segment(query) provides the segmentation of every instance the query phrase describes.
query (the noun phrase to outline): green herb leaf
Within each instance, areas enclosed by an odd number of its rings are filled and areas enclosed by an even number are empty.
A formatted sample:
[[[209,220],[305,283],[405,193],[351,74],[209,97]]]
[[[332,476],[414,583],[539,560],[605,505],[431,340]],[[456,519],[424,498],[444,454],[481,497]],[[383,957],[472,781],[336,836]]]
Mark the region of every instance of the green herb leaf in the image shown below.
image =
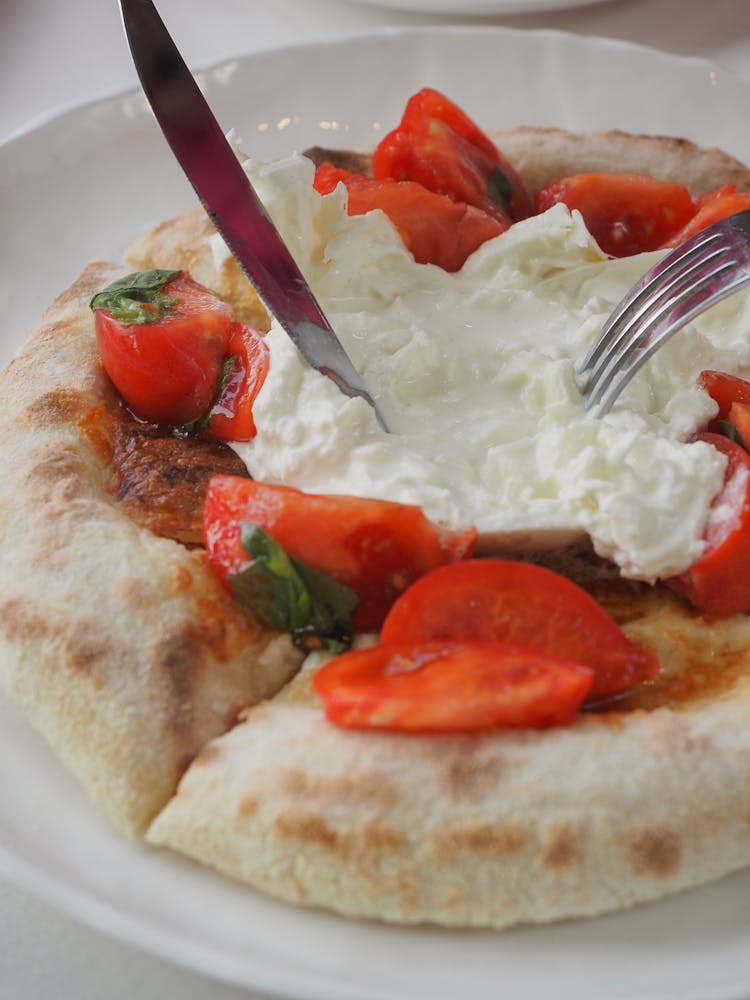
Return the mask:
[[[359,602],[352,590],[323,574],[289,557],[282,547],[258,525],[246,522],[241,525],[241,544],[254,561],[247,569],[231,577],[229,583],[238,602],[261,622],[275,629],[292,632],[294,643],[307,650],[325,648],[334,653],[340,652],[349,646],[354,631],[353,620]]]
[[[491,199],[510,215],[510,200],[512,193],[512,186],[511,182],[503,170],[498,166],[490,176],[487,183],[487,191]]]
[[[728,421],[724,420],[717,420],[716,423],[717,430],[726,437],[744,447],[744,443],[739,431],[735,425]]]
[[[154,270],[133,273],[115,281],[91,299],[90,306],[92,310],[102,309],[125,325],[142,325],[154,323],[173,308],[177,301],[174,297],[164,294],[161,290],[166,284],[181,273],[179,270]]]
[[[357,595],[348,587],[335,581],[330,577],[303,564],[293,560],[295,566],[306,586],[311,599],[311,610],[309,624],[295,636],[295,641],[304,646],[309,646],[303,639],[311,633],[324,641],[324,646],[332,652],[341,652],[350,645],[354,630],[353,621],[359,602]]]
[[[236,598],[261,621],[273,628],[293,632],[308,625],[310,617],[310,597],[306,586],[286,552],[258,525],[243,523],[241,527],[241,542],[245,550],[253,559],[252,564],[244,571],[230,578],[230,585]]]

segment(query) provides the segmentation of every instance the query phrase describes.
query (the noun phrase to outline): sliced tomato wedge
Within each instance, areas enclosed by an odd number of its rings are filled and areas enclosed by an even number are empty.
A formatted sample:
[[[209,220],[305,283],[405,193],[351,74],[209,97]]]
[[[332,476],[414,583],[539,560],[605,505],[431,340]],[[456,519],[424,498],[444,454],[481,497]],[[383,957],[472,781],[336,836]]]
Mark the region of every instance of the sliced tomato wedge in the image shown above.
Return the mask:
[[[417,182],[435,193],[447,196],[456,201],[474,206],[507,226],[513,220],[524,218],[531,214],[532,206],[519,175],[492,142],[464,112],[444,95],[431,88],[423,88],[408,101],[399,126],[383,138],[373,154],[372,169],[374,178]]]
[[[656,675],[659,664],[653,654],[633,644],[597,602],[577,585],[552,571],[530,564],[508,560],[487,559],[469,561],[436,570],[424,576],[396,601],[382,626],[381,641],[385,644],[449,639],[495,641],[527,646],[586,665],[595,672],[590,696],[597,697],[615,693]]]
[[[341,655],[320,669],[313,679],[314,689],[323,702],[328,720],[342,727],[393,730],[404,732],[448,732],[480,730],[495,726],[540,728],[567,723],[574,717],[591,686],[593,673],[589,668],[531,648],[493,642],[443,641],[378,646]]]
[[[289,487],[272,485],[230,476],[215,476],[210,481],[204,509],[204,538],[210,561],[223,581],[247,568],[251,561],[241,544],[240,533],[243,521],[260,525],[291,557],[353,589],[361,601],[354,624],[360,629],[378,628],[394,600],[416,579],[438,566],[468,557],[476,546],[476,529],[452,532],[431,523],[417,507],[384,501],[345,496],[310,495]]]
[[[314,189],[323,195],[330,194],[340,182],[349,187],[369,180],[363,175],[354,173],[344,168],[335,166],[329,162],[323,161],[316,169],[313,182]],[[348,214],[357,214],[350,210]]]
[[[323,163],[316,172],[314,185],[320,193],[327,194],[341,181],[348,189],[348,215],[360,215],[376,209],[384,211],[398,231],[406,247],[418,263],[432,263],[450,272],[459,271],[468,257],[483,243],[506,230],[510,221],[503,223],[472,206],[456,202],[447,197],[431,192],[419,184],[408,181],[377,180],[353,174]]]
[[[705,390],[717,404],[719,408],[717,419],[728,420],[731,406],[734,402],[750,403],[750,382],[736,376],[712,370],[703,370],[698,379],[699,386]]]
[[[728,416],[728,423],[734,427],[738,434],[742,445],[747,452],[750,447],[750,402],[744,402],[736,401],[731,404]]]
[[[713,224],[740,212],[750,209],[750,193],[738,193],[735,185],[726,185],[697,200],[697,212],[675,233],[670,236],[663,244],[664,249],[675,247],[704,229]]]
[[[178,426],[191,423],[203,416],[215,396],[227,350],[232,322],[232,308],[183,272],[172,272],[175,276],[157,287],[146,289],[137,287],[138,275],[128,277],[137,283],[131,295],[102,292],[93,299],[96,334],[103,367],[128,405],[136,415],[147,421]],[[95,306],[107,301],[109,308]]]
[[[604,252],[613,257],[623,257],[660,248],[691,219],[695,212],[695,206],[687,189],[683,185],[657,180],[649,176],[632,173],[589,173],[567,177],[556,181],[539,190],[535,196],[535,208],[538,214],[561,202],[580,212],[588,229]]]
[[[664,582],[703,612],[715,617],[723,617],[750,611],[750,457],[742,447],[726,437],[711,433],[705,433],[698,436],[700,440],[707,441],[728,458],[723,488],[713,502],[705,534],[705,553],[683,573]]]
[[[226,441],[249,441],[256,435],[256,429],[253,414],[253,404],[265,380],[269,367],[269,350],[263,337],[256,331],[240,323],[232,323],[227,347],[229,370],[219,397],[211,409],[207,427],[211,436]]]

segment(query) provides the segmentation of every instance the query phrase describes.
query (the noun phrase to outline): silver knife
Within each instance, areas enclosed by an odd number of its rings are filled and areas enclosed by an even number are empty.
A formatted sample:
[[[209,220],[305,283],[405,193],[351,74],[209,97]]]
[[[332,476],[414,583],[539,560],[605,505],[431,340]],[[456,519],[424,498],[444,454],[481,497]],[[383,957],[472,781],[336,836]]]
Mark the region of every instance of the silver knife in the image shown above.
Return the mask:
[[[119,0],[124,28],[142,87],[170,147],[215,226],[266,306],[310,365],[331,379],[346,396],[361,396],[371,405],[382,428],[388,430],[380,411],[330,325],[288,249],[257,196],[247,176],[151,0]]]

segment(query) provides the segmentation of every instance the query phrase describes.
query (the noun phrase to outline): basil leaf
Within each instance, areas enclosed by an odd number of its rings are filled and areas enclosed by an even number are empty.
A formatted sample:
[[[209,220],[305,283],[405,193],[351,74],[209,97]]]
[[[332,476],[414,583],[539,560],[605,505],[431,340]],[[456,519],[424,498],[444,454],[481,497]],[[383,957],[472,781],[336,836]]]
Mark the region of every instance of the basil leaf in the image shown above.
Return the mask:
[[[353,618],[360,601],[352,590],[329,577],[291,558],[277,542],[258,525],[246,522],[241,525],[241,544],[254,561],[248,568],[230,578],[229,583],[238,602],[261,622],[275,629],[291,632],[295,644],[307,650],[325,648],[336,654],[349,647],[354,631]]]
[[[726,420],[717,420],[716,423],[717,430],[723,435],[727,437],[734,442],[744,447],[744,443],[737,426]]]
[[[293,559],[295,567],[306,585],[311,598],[311,611],[309,624],[295,636],[295,641],[306,648],[315,648],[309,641],[309,633],[324,640],[324,646],[332,652],[341,652],[350,645],[354,630],[353,621],[359,602],[357,595],[348,587],[334,580],[330,577]]]
[[[166,284],[180,274],[180,270],[153,270],[133,273],[115,281],[93,297],[89,303],[92,310],[102,309],[124,325],[144,325],[154,323],[173,308],[177,301],[174,297],[164,294],[161,290]]]
[[[254,560],[249,567],[229,580],[233,592],[241,604],[262,622],[275,629],[294,632],[308,624],[310,617],[310,597],[306,586],[286,552],[258,525],[243,523],[241,527],[241,542],[244,549]]]
[[[490,176],[487,183],[487,193],[493,201],[510,214],[510,200],[512,193],[512,186],[511,182],[503,170],[498,166]]]

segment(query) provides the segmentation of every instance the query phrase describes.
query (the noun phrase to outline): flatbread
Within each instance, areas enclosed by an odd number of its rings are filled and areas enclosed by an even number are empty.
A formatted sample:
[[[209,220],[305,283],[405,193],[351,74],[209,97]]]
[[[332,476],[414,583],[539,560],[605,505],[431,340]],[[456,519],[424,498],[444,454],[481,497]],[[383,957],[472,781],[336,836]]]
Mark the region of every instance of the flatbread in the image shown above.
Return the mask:
[[[53,305],[0,380],[0,437],[5,465],[0,483],[0,681],[116,825],[128,834],[140,833],[173,793],[180,775],[207,740],[231,727],[242,707],[274,693],[300,665],[288,637],[256,626],[218,584],[201,553],[139,525],[113,493],[107,456],[111,454],[113,429],[121,424],[121,407],[99,361],[88,302],[94,293],[126,271],[122,266],[95,262]]]
[[[226,452],[152,434],[125,414],[100,367],[88,302],[92,294],[125,270],[118,265],[95,263],[55,302],[0,381],[0,421],[5,459],[0,491],[0,681],[120,829],[177,850],[286,901],[394,921],[496,927],[618,908],[694,885],[750,863],[750,618],[709,623],[665,590],[627,584],[584,549],[539,555],[590,589],[630,633],[655,649],[664,664],[660,678],[564,727],[544,732],[490,732],[469,738],[345,732],[327,724],[309,682],[321,659],[309,659],[302,672],[288,637],[254,625],[216,582],[200,549],[195,511],[213,463],[232,463]],[[515,129],[497,140],[532,189],[552,178],[611,165],[684,180],[695,194],[731,181],[750,191],[750,171],[718,151],[702,151],[686,142],[609,134],[575,136],[553,129]],[[244,322],[265,330],[269,319],[236,263],[212,252],[213,231],[201,209],[162,225],[129,250],[131,267],[180,267],[233,303]],[[182,484],[168,494],[166,481]]]
[[[419,736],[343,731],[327,723],[309,683],[318,663],[310,662],[277,699],[249,711],[244,722],[206,748],[187,773],[176,796],[149,828],[148,841],[182,851],[210,866],[296,904],[329,907],[350,916],[451,925],[500,927],[622,908],[716,878],[750,862],[750,653],[750,621],[744,618],[709,626],[659,587],[629,606],[635,619],[626,630],[657,647],[663,663],[662,689],[645,696],[664,706],[582,716],[571,725],[549,731],[497,732],[465,737]],[[665,689],[692,688],[676,705]],[[710,669],[712,690],[700,689]]]

